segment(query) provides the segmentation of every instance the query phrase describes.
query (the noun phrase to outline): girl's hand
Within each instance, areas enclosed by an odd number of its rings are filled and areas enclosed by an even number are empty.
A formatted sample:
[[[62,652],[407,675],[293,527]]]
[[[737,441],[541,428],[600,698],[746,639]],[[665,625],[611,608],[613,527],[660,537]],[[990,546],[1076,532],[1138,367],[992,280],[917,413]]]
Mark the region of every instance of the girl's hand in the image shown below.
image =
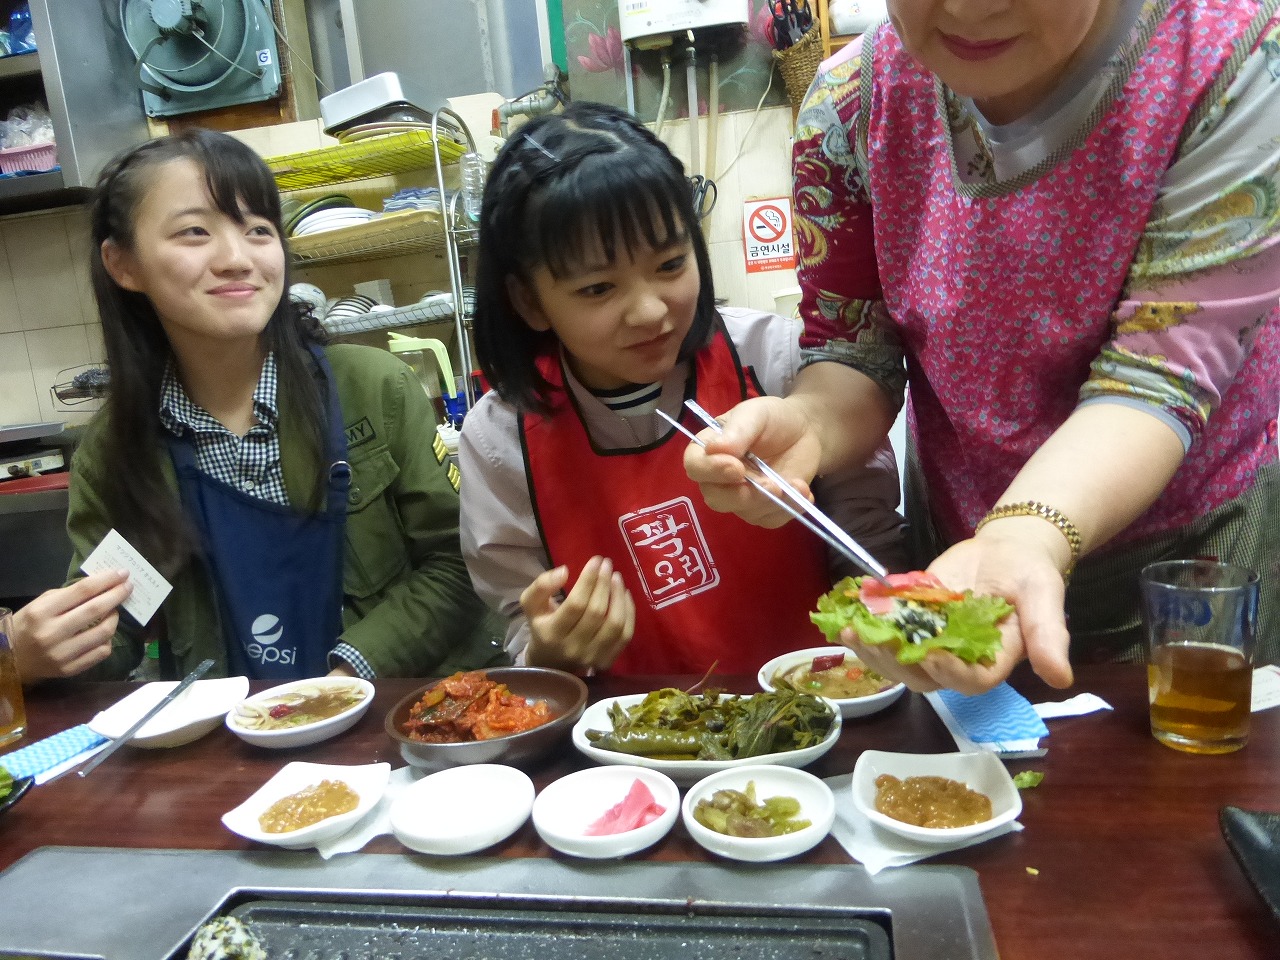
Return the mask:
[[[541,574],[522,592],[521,605],[530,625],[530,640],[526,654],[528,664],[574,670],[608,668],[633,637],[635,624],[635,604],[619,573],[614,571],[610,560],[597,556],[588,561],[578,579],[561,602],[557,598],[568,582],[568,568],[563,566]]]
[[[746,481],[748,467],[741,458],[748,452],[754,453],[787,478],[801,494],[812,500],[809,483],[817,472],[820,453],[819,436],[798,405],[779,397],[758,397],[743,402],[719,418],[723,428],[722,434],[706,427],[698,436],[707,444],[706,449],[690,442],[684,454],[684,465],[688,476],[698,484],[708,505],[719,512],[733,512],[758,526],[779,527],[791,519],[790,515],[774,504]],[[757,475],[756,479],[772,487],[769,481]]]
[[[845,630],[841,638],[869,668],[920,693],[947,687],[972,696],[988,691],[1006,679],[1019,660],[1028,659],[1036,673],[1050,685],[1061,689],[1071,685],[1073,678],[1068,656],[1069,639],[1063,609],[1065,587],[1053,550],[1022,540],[988,536],[985,530],[980,537],[961,542],[942,554],[928,569],[950,587],[1005,597],[1016,609],[1000,625],[1003,644],[994,664],[969,664],[946,652],[932,651],[919,665],[900,665],[894,651],[885,646],[860,643],[852,630]],[[1059,536],[1050,526],[1049,533]]]
[[[118,624],[118,607],[133,590],[126,571],[110,571],[89,576],[69,586],[47,591],[16,612],[13,618],[13,645],[19,676],[28,683],[51,678],[73,676],[107,659],[112,649],[111,641]]]

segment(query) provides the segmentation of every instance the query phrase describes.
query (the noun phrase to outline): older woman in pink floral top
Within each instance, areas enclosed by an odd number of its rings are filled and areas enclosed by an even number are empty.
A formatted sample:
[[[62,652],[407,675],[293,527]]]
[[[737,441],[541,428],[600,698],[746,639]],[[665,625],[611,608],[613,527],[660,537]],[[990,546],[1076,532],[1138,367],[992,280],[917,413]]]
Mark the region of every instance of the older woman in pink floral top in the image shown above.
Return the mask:
[[[1280,0],[1007,0],[889,0],[890,19],[823,65],[800,114],[795,149],[795,192],[807,363],[790,398],[754,400],[731,411],[725,436],[686,454],[686,466],[713,505],[770,525],[784,519],[743,484],[738,453],[753,448],[798,483],[875,449],[910,387],[909,419],[915,455],[908,477],[908,514],[921,559],[950,586],[1004,595],[1016,604],[997,663],[970,666],[940,652],[907,669],[886,651],[851,642],[872,665],[923,691],[945,685],[973,693],[998,683],[1022,656],[1052,685],[1071,683],[1070,658],[1132,657],[1142,650],[1136,575],[1153,560],[1210,555],[1254,568],[1262,578],[1262,658],[1280,659],[1280,477],[1276,445],[1280,334]]]

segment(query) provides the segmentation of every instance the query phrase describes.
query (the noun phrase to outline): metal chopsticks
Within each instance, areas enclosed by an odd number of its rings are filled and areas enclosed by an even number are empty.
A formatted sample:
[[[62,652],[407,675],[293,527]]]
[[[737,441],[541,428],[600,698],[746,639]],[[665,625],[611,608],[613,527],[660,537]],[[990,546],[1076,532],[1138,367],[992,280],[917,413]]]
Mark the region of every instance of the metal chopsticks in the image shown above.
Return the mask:
[[[763,460],[754,454],[748,451],[743,458],[775,484],[789,500],[826,531],[838,543],[837,550],[868,573],[887,586],[888,571],[866,549],[806,498],[800,495],[789,482]],[[707,425],[718,433],[723,429],[718,421],[692,399],[687,399],[684,405]]]
[[[150,709],[118,738],[91,759],[77,774],[84,778],[134,736],[145,724],[159,713],[212,667],[215,662],[211,659],[206,659],[199,664],[172,690],[159,702]]]
[[[887,570],[864,548],[800,494],[784,479],[753,454],[748,453],[745,459],[771,480],[794,501],[801,505],[800,510],[778,496],[748,473],[745,478],[757,490],[839,553],[845,556],[866,572],[882,582],[887,578]],[[705,443],[687,428],[661,410],[655,410],[656,414],[699,446],[705,447]],[[693,400],[688,400],[685,405],[709,426],[720,432],[720,425]]]

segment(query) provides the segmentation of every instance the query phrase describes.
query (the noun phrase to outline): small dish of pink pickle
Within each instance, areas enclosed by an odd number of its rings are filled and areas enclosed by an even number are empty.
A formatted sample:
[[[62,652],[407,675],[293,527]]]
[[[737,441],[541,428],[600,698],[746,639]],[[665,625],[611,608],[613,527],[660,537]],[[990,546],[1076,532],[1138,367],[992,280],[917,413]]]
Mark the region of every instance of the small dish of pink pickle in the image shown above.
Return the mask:
[[[532,812],[533,825],[540,838],[557,853],[588,859],[614,859],[627,856],[650,847],[667,835],[680,814],[680,792],[674,781],[664,773],[637,765],[610,764],[582,769],[555,780],[540,791],[535,799]]]
[[[633,830],[657,820],[667,809],[657,802],[647,784],[636,778],[625,797],[588,826],[584,832],[585,836],[600,836],[620,834]]]

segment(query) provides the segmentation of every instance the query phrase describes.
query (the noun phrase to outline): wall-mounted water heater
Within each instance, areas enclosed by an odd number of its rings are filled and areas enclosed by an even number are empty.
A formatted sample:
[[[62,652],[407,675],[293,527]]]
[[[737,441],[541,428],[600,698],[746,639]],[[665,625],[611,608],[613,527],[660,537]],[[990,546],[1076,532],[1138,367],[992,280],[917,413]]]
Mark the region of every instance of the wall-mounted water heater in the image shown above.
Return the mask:
[[[619,0],[620,35],[623,42],[629,42],[658,35],[665,35],[715,26],[735,24],[744,25],[749,21],[750,0]]]

